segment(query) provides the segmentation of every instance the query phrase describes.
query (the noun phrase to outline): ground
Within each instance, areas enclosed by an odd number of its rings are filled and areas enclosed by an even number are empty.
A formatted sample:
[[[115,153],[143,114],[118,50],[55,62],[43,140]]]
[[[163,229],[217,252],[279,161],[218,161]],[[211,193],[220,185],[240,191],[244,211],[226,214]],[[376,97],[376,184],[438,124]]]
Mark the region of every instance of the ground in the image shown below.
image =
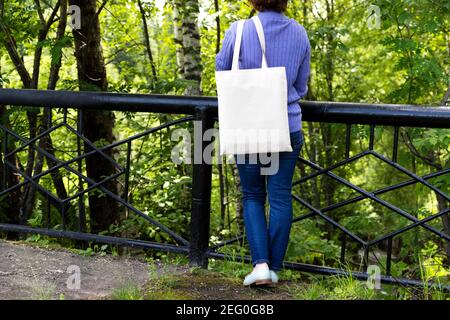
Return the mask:
[[[71,300],[75,299],[162,300],[171,299],[220,300],[278,300],[301,299],[312,300],[331,299],[350,300],[358,299],[429,299],[450,300],[450,294],[436,289],[421,290],[398,286],[384,286],[379,290],[370,289],[365,282],[358,281],[352,277],[328,277],[306,274],[285,270],[281,275],[284,281],[275,287],[257,288],[250,288],[242,286],[242,279],[251,269],[250,265],[229,261],[210,260],[210,269],[191,268],[187,265],[185,256],[166,257],[159,260],[145,258],[142,251],[129,251],[119,256],[92,254],[92,250],[83,250],[65,249],[58,245],[39,245],[27,242],[8,242],[0,240],[0,300],[9,299],[38,299],[42,300],[57,299]],[[80,285],[77,289],[75,277],[79,269]]]
[[[108,256],[87,256],[75,253],[71,251],[59,248],[44,248],[26,243],[0,241],[0,299],[206,299],[293,299],[285,287],[258,289],[251,289],[243,287],[238,279],[228,278],[216,272],[198,269],[191,269],[184,265],[171,265],[154,262],[150,263],[139,259]],[[68,280],[73,278],[74,270],[79,267],[80,273],[80,289],[69,289],[68,284],[75,287],[75,282]]]
[[[107,297],[113,290],[124,282],[145,283],[148,279],[148,267],[146,263],[137,260],[108,257],[88,257],[60,249],[46,249],[26,244],[0,241],[0,299],[44,299],[48,298],[57,299],[61,297],[68,299],[97,299]],[[81,285],[79,290],[68,289],[67,282],[73,271],[68,270],[69,266],[79,266],[81,276]]]

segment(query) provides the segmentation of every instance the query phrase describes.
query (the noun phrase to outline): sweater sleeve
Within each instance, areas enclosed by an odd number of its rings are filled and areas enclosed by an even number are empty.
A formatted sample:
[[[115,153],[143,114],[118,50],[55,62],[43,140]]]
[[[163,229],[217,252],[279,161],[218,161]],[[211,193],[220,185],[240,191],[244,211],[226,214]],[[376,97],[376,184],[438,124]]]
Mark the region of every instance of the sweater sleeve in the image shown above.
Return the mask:
[[[225,34],[220,52],[216,56],[216,71],[231,70],[234,50],[234,45],[236,33],[236,23],[233,23],[225,33]]]
[[[308,40],[307,34],[303,40],[305,44],[305,49],[304,54],[301,61],[296,80],[294,86],[298,93],[301,99],[307,94],[308,90],[308,81],[310,73],[310,67],[311,51],[309,39]],[[306,30],[305,33],[306,35]]]

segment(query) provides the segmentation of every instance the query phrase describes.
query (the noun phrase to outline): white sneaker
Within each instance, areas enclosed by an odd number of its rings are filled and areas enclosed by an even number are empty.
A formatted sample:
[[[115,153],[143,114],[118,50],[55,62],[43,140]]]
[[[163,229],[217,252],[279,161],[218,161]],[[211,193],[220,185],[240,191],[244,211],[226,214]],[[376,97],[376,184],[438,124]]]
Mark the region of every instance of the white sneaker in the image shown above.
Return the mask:
[[[253,284],[258,285],[262,285],[271,284],[272,282],[271,271],[267,268],[268,269],[263,269],[255,270],[251,273],[245,277],[244,282],[243,281],[244,286],[249,286]]]
[[[279,278],[276,272],[272,270],[270,270],[270,274],[272,283],[278,283],[279,279]]]

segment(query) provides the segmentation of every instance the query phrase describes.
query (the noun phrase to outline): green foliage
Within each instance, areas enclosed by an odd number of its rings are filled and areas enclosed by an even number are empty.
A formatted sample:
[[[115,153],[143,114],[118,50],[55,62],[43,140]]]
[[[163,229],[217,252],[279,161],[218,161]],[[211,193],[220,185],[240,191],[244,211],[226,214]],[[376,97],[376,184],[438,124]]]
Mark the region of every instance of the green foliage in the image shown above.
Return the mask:
[[[333,262],[337,260],[339,256],[339,247],[332,241],[325,239],[326,232],[320,230],[317,224],[312,220],[308,220],[299,224],[294,224],[291,231],[290,243],[286,255],[286,259],[289,261],[304,263],[315,263],[321,265],[326,265],[327,262]]]

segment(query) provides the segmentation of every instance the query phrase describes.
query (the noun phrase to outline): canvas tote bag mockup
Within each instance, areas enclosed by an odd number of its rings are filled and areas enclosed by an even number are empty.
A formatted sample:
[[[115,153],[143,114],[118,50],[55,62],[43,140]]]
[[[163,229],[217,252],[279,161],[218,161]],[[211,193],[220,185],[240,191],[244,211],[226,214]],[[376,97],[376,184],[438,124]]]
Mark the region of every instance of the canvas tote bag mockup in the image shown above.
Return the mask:
[[[232,66],[232,70],[216,71],[216,78],[218,97],[219,135],[220,155],[246,154],[291,151],[287,106],[287,83],[285,67],[268,67],[265,54],[265,39],[262,25],[259,17],[255,15],[252,19],[256,28],[262,51],[262,67],[258,69],[239,69],[239,57],[245,20],[238,21]]]

